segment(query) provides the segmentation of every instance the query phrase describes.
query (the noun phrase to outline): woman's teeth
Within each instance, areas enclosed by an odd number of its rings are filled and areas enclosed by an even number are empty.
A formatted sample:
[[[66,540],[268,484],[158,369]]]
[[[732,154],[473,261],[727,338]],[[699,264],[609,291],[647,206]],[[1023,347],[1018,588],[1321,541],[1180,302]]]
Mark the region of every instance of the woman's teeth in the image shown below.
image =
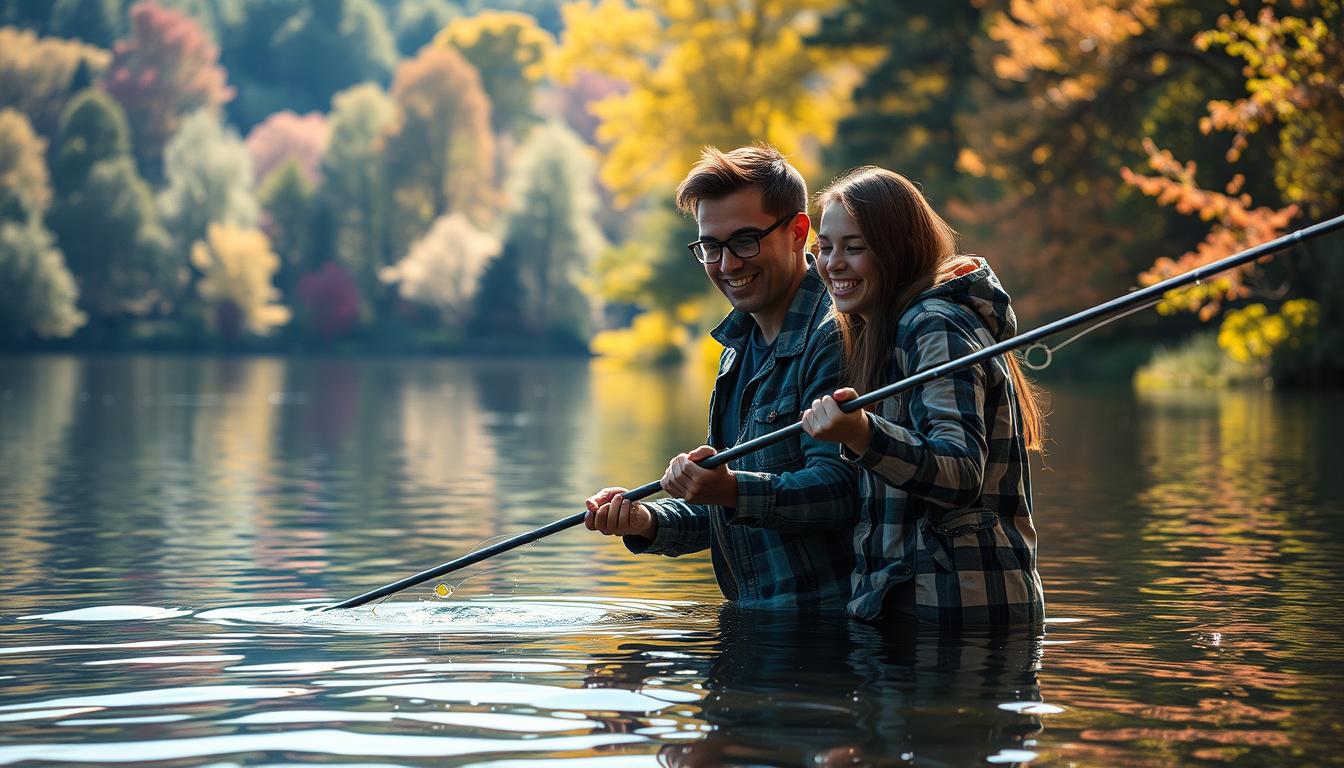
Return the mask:
[[[842,280],[836,280],[832,279],[831,284],[832,290],[838,292],[846,292],[856,287],[860,281],[852,279]]]

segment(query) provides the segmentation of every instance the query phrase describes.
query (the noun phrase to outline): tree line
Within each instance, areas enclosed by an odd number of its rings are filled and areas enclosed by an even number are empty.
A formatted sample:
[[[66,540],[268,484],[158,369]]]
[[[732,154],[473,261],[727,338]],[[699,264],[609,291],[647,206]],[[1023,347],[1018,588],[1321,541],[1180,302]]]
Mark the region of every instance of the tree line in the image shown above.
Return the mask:
[[[9,343],[135,342],[271,344],[590,349],[615,358],[655,362],[685,357],[724,309],[684,250],[695,228],[670,207],[671,191],[702,146],[768,141],[790,154],[814,186],[851,166],[873,162],[908,174],[1004,277],[1027,327],[1344,210],[1344,18],[1342,1],[994,0],[943,4],[842,0],[516,0],[490,4],[441,0],[60,0],[54,3],[0,1],[0,275],[7,286],[3,325]],[[1158,311],[1177,317],[1130,327],[1141,335],[1192,335],[1224,365],[1301,380],[1330,380],[1344,370],[1344,274],[1335,240],[1169,296]]]

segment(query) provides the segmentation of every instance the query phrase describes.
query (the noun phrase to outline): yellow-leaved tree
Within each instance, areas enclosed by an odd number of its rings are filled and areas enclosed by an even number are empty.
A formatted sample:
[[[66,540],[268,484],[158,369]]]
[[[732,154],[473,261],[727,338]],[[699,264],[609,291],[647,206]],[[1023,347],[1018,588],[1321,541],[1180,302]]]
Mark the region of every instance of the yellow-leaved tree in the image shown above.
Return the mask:
[[[269,241],[262,232],[223,224],[210,224],[206,241],[197,241],[193,246],[191,258],[193,266],[203,274],[196,287],[202,299],[211,310],[208,320],[215,333],[227,339],[237,339],[244,334],[265,335],[290,320],[290,310],[277,302],[282,294],[271,282],[280,265],[279,257],[272,251]]]
[[[434,39],[433,45],[454,47],[479,71],[483,89],[490,97],[492,127],[497,134],[520,133],[530,122],[535,85],[542,76],[544,60],[556,43],[549,32],[539,26],[533,16],[520,12],[487,10],[473,16],[454,19]]]
[[[1197,34],[1194,44],[1203,51],[1215,48],[1242,60],[1246,94],[1238,99],[1208,101],[1208,115],[1199,122],[1200,132],[1231,131],[1234,137],[1225,157],[1229,164],[1241,160],[1254,134],[1271,130],[1275,139],[1272,152],[1275,187],[1286,205],[1279,208],[1253,207],[1250,195],[1240,192],[1245,178],[1237,173],[1222,194],[1204,189],[1195,181],[1195,163],[1179,164],[1171,154],[1145,141],[1150,166],[1158,175],[1144,176],[1123,168],[1123,179],[1159,201],[1214,224],[1201,244],[1177,260],[1161,259],[1139,277],[1145,286],[1280,236],[1304,209],[1317,217],[1337,213],[1344,197],[1339,179],[1344,170],[1344,33],[1344,1],[1326,0],[1315,3],[1299,2],[1280,14],[1271,2],[1252,18],[1243,9],[1220,17],[1215,28]],[[1237,362],[1265,362],[1283,344],[1296,345],[1319,325],[1320,307],[1312,299],[1295,299],[1284,302],[1276,312],[1257,302],[1224,315],[1217,338],[1220,347]],[[1169,293],[1158,310],[1188,309],[1207,321],[1217,315],[1224,301],[1257,296],[1251,282],[1257,266],[1248,265],[1208,282]],[[1317,272],[1316,281],[1329,286],[1331,270]]]
[[[825,13],[841,5],[840,0],[583,0],[563,6],[565,30],[548,66],[554,77],[567,84],[585,70],[625,83],[630,87],[593,103],[592,110],[601,121],[596,136],[605,147],[601,176],[620,206],[627,206],[651,192],[669,193],[708,145],[730,148],[757,141],[771,143],[791,158],[806,176],[818,171],[817,150],[831,141],[837,123],[850,109],[850,93],[864,72],[881,54],[858,46],[841,56],[806,44]]]

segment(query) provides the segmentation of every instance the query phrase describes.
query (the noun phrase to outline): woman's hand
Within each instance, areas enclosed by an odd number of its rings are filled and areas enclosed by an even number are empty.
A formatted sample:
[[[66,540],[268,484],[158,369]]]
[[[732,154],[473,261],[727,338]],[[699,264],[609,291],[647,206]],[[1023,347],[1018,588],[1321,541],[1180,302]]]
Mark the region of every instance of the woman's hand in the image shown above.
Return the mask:
[[[851,388],[843,388],[828,396],[813,401],[812,407],[803,413],[802,422],[803,430],[815,439],[843,444],[856,454],[862,454],[867,450],[870,440],[870,430],[867,412],[861,409],[848,414],[840,410],[839,403],[857,398],[857,392]]]

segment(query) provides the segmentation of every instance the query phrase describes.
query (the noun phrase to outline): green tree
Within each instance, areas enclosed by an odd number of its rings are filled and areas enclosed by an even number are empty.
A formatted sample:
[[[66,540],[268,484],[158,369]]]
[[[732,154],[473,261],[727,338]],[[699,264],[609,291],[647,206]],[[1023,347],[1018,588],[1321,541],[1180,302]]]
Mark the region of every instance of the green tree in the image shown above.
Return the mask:
[[[167,239],[154,210],[150,189],[139,175],[130,154],[125,118],[116,102],[103,93],[89,89],[74,97],[61,117],[51,155],[55,200],[46,219],[80,287],[80,303],[95,320],[119,319],[127,314],[143,314],[173,293],[178,275],[171,262]]]
[[[522,290],[513,295],[481,297],[484,302],[511,308],[531,332],[582,340],[588,337],[591,305],[580,284],[592,260],[606,245],[595,220],[597,199],[594,189],[595,165],[586,146],[570,130],[556,123],[535,128],[518,155],[507,186],[509,202],[505,226],[505,243],[516,259],[517,281]]]
[[[194,19],[179,11],[163,8],[151,0],[134,5],[130,13],[130,35],[116,44],[113,60],[105,77],[104,87],[122,106],[130,123],[136,127],[132,136],[135,154],[142,171],[153,180],[159,178],[164,149],[185,116],[200,110],[217,115],[220,106],[233,97],[233,90],[227,85],[225,70],[218,66],[218,49]]]
[[[301,113],[324,108],[336,92],[368,80],[385,84],[396,62],[396,49],[382,9],[370,0],[238,0],[223,23],[224,61],[240,90],[241,96],[230,108],[230,120],[246,130],[274,112],[285,108]]]
[[[331,222],[334,254],[360,285],[366,303],[382,289],[377,272],[398,258],[391,245],[391,209],[387,172],[383,159],[383,136],[396,121],[396,105],[377,84],[367,83],[337,94],[333,99],[330,123],[330,139],[321,163],[323,183],[319,198],[320,208]]]
[[[39,134],[50,136],[57,126],[61,113],[72,94],[103,72],[111,58],[108,52],[79,42],[39,37],[32,32],[11,27],[0,27],[0,103],[25,114]]]
[[[53,185],[59,195],[69,195],[82,187],[94,165],[102,161],[130,155],[129,131],[124,113],[116,101],[97,89],[85,89],[72,98],[62,116],[53,145],[50,161]]]
[[[413,56],[423,47],[431,42],[440,31],[459,15],[459,9],[447,0],[405,0],[397,4],[395,13],[394,34],[398,51],[404,56]]]
[[[551,35],[539,27],[532,16],[517,12],[484,11],[476,16],[455,19],[436,36],[435,45],[454,47],[478,70],[485,93],[490,97],[492,127],[497,134],[522,134],[534,119],[532,104],[536,84],[543,73],[543,61],[555,44]]]
[[[120,35],[123,29],[122,16],[123,11],[122,0],[56,0],[51,9],[48,34],[64,38],[73,38],[101,48],[109,48]]]
[[[678,212],[670,198],[648,206],[636,215],[631,238],[601,253],[594,266],[599,294],[608,301],[662,311],[672,314],[685,303],[699,299],[712,289],[701,266],[688,251],[686,244],[698,238],[695,222]]]
[[[167,185],[159,197],[159,205],[165,223],[180,254],[189,251],[193,243],[205,237],[208,226],[213,223],[227,224],[244,229],[257,227],[259,211],[252,189],[253,183],[251,157],[242,141],[234,130],[223,126],[216,115],[203,111],[188,117],[165,149],[164,162]]]
[[[0,305],[0,334],[10,339],[22,339],[28,336],[47,337],[65,337],[71,335],[86,322],[86,316],[76,308],[77,288],[60,251],[53,246],[50,235],[35,218],[27,222],[0,221],[0,294],[6,298]]]
[[[0,5],[0,25],[18,27],[31,30],[40,35],[45,33],[51,14],[50,0],[4,0]]]
[[[857,46],[879,49],[882,55],[853,93],[853,110],[837,126],[835,139],[825,153],[826,164],[836,172],[867,163],[888,167],[920,181],[927,189],[950,190],[959,178],[954,166],[959,148],[967,144],[959,121],[976,110],[973,85],[982,79],[975,58],[965,45],[980,36],[983,12],[979,3],[927,3],[885,0],[856,0],[837,9],[824,22],[809,44],[840,54]]]
[[[57,201],[48,219],[80,288],[80,304],[94,320],[117,322],[129,315],[144,315],[172,300],[180,284],[186,259],[175,258],[169,237],[158,220],[150,187],[139,175],[130,155],[100,161],[92,167],[81,187]]]
[[[267,235],[280,259],[276,282],[287,295],[293,291],[301,274],[317,268],[318,258],[314,251],[317,208],[317,194],[297,159],[291,158],[274,171],[262,184],[258,191],[258,198],[263,211],[262,230]]]

